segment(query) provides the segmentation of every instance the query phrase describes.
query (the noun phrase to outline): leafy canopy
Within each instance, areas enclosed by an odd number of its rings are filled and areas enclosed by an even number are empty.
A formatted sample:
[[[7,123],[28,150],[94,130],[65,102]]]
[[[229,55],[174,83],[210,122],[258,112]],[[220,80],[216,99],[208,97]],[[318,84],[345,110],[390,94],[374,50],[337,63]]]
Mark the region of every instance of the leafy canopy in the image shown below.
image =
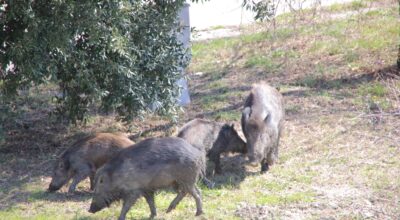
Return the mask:
[[[10,102],[20,89],[55,81],[59,85],[61,92],[55,95],[59,113],[65,115],[73,122],[85,119],[91,107],[95,106],[107,111],[117,111],[126,121],[148,110],[150,104],[157,104],[157,113],[170,114],[176,111],[176,98],[179,92],[175,82],[181,75],[181,71],[188,63],[186,50],[176,38],[178,29],[177,14],[185,1],[181,0],[122,0],[118,1],[108,0],[79,1],[59,0],[44,1],[18,0],[0,1],[0,99]]]

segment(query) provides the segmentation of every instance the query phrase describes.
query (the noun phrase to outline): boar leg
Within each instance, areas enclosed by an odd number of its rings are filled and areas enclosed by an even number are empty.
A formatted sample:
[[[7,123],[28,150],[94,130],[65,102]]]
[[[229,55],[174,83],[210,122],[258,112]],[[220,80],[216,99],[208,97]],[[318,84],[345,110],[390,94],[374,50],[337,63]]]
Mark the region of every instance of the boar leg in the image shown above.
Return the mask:
[[[151,213],[150,217],[151,219],[155,217],[157,215],[156,213],[156,209],[154,199],[154,192],[152,191],[147,191],[149,192],[145,192],[143,195],[145,198],[149,206]]]
[[[267,161],[268,165],[271,165],[269,166],[273,165],[278,158],[278,147],[275,147],[271,150],[273,151],[269,153],[267,157]]]
[[[196,216],[198,216],[202,214],[203,214],[202,205],[201,197],[201,193],[196,186],[193,186],[190,190],[189,188],[189,193],[193,196],[196,202]]]
[[[215,167],[214,169],[216,174],[221,174],[222,172],[220,162],[220,153],[211,152],[209,155],[210,155],[210,160],[214,163]]]
[[[263,159],[261,162],[261,173],[264,173],[268,171],[269,169],[269,165],[266,159]]]
[[[272,151],[268,153],[267,158],[262,161],[262,168],[261,172],[265,172],[269,170],[270,169],[268,168],[274,164],[278,157],[278,149],[276,148],[274,148],[271,150]]]
[[[222,173],[222,171],[220,163],[220,154],[217,154],[215,158],[215,173],[220,174]]]
[[[92,171],[91,166],[89,165],[82,165],[81,167],[73,169],[76,171],[71,184],[68,191],[69,193],[73,193],[75,191],[77,184],[86,178],[91,175]]]
[[[89,175],[90,181],[90,190],[92,190],[93,192],[95,185],[95,172],[91,172],[90,177]]]
[[[179,202],[184,198],[187,193],[182,191],[179,191],[177,196],[175,198],[171,203],[166,212],[168,213],[174,209],[175,209]]]
[[[139,196],[141,196],[136,193],[128,193],[123,199],[123,204],[120,215],[118,219],[119,220],[125,220],[126,216],[126,215],[131,207],[136,201],[139,197]]]
[[[208,179],[204,176],[202,178],[202,182],[206,187],[207,185],[207,188],[211,189],[215,187],[215,182],[213,182]]]

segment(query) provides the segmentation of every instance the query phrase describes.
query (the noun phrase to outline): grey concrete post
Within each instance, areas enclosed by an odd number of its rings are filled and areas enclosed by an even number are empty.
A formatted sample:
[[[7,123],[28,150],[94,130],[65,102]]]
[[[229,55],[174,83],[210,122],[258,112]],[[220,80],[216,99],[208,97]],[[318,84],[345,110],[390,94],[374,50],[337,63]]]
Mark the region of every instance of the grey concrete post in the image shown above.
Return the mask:
[[[182,8],[180,12],[178,17],[182,31],[178,35],[178,40],[183,44],[186,49],[188,49],[188,53],[187,56],[191,56],[189,48],[190,46],[190,26],[189,9],[190,5],[187,3],[185,3]],[[182,87],[181,88],[181,93],[179,98],[178,99],[178,104],[181,106],[185,106],[189,104],[190,102],[190,98],[187,80],[183,77],[177,81],[178,86]],[[185,73],[185,69],[182,68],[182,77]]]

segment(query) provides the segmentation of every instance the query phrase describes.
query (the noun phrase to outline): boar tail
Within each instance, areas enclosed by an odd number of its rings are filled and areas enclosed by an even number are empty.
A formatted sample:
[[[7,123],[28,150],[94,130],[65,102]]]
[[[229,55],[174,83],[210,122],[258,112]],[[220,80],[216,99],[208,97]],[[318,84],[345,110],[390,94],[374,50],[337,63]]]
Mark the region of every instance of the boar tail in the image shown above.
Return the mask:
[[[214,188],[215,184],[215,183],[209,180],[206,176],[206,160],[205,155],[204,153],[199,162],[200,167],[199,178],[200,178],[202,183],[210,189]]]
[[[205,178],[206,176],[206,157],[205,153],[202,153],[202,155],[199,162],[197,163],[199,163],[198,166],[200,170],[199,171],[199,177],[201,178]]]

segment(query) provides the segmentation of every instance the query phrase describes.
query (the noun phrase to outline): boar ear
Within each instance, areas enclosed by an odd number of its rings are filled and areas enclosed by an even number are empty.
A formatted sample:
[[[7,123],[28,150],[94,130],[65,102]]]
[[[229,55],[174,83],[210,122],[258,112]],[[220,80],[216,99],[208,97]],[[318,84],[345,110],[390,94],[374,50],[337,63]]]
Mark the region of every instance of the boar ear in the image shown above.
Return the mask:
[[[231,127],[233,130],[234,128],[234,124],[232,122]]]

